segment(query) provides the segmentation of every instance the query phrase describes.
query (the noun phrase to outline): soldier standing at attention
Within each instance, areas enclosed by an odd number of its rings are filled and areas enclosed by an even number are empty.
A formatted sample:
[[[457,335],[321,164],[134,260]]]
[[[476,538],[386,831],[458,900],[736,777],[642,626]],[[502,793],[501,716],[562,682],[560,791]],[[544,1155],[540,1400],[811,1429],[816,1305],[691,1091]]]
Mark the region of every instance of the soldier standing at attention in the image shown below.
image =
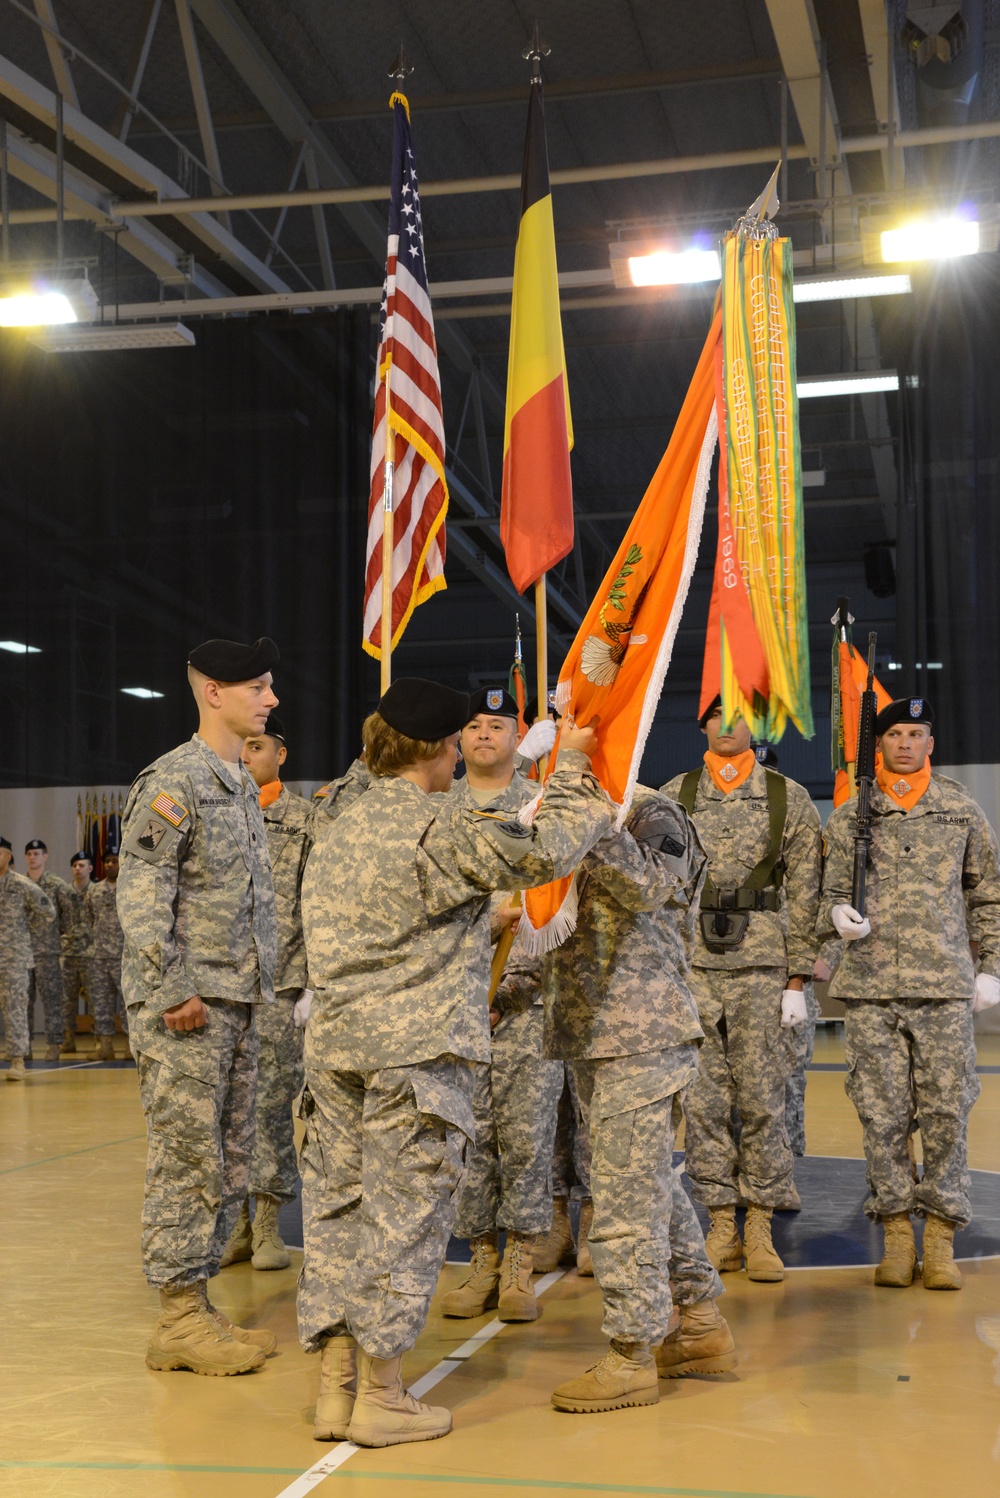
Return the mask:
[[[30,1055],[29,976],[33,963],[31,919],[53,919],[54,912],[47,895],[33,882],[16,873],[11,866],[13,857],[11,842],[0,836],[0,1008],[3,1018],[9,1067],[6,1076],[8,1082],[23,1081],[25,1076],[25,1058]]]
[[[536,1320],[540,1310],[532,1286],[532,1249],[535,1238],[550,1231],[552,1214],[552,1158],[563,1070],[559,1063],[543,1060],[541,995],[538,986],[540,961],[527,958],[509,962],[491,1014],[491,1065],[476,1072],[473,1100],[476,1141],[455,1222],[455,1235],[470,1240],[472,1262],[470,1278],[443,1297],[444,1315],[473,1318],[496,1306],[500,1321]],[[467,775],[453,784],[453,795],[465,805],[513,816],[537,794],[538,786],[514,770],[515,753],[528,760],[552,750],[556,726],[549,718],[532,727],[517,746],[517,702],[499,686],[479,690],[470,700],[470,717],[459,738]],[[518,916],[521,907],[504,900],[495,909],[495,934]],[[501,1266],[498,1235],[502,1228],[508,1236]]]
[[[826,827],[826,858],[820,936],[837,933],[846,943],[829,992],[845,1003],[846,1088],[862,1123],[869,1192],[865,1214],[884,1225],[884,1255],[875,1272],[875,1285],[904,1288],[912,1283],[918,1259],[910,1214],[925,1217],[922,1283],[929,1290],[959,1290],[962,1278],[953,1258],[953,1234],[971,1220],[970,1181],[967,1163],[968,1116],[981,1088],[975,1070],[973,1014],[1000,1002],[1000,868],[996,838],[978,804],[954,781],[932,778],[928,758],[933,749],[934,711],[926,698],[897,699],[879,713],[874,726],[883,760],[872,795],[872,835],[864,918],[851,906],[856,806],[847,802],[833,812]],[[914,1118],[919,1120],[923,1161],[923,1178],[915,1183],[907,1144]],[[970,950],[970,939],[978,941],[978,974]]]
[[[588,751],[597,743],[593,729],[564,729],[562,756],[530,829],[503,812],[475,808],[448,793],[458,756],[459,731],[469,722],[469,696],[430,682],[401,678],[391,685],[363,726],[366,765],[373,783],[349,809],[317,833],[303,883],[303,919],[314,998],[305,1044],[307,1091],[313,1104],[301,1153],[305,1255],[298,1300],[300,1338],[306,1350],[323,1353],[313,1436],[375,1447],[442,1436],[452,1428],[450,1411],[421,1404],[401,1386],[401,1355],[417,1341],[442,1267],[474,1130],[472,1103],[475,1072],[489,1062],[490,893],[524,888],[567,874],[610,824],[611,805],[590,770]]]
[[[91,1004],[99,1046],[98,1058],[102,1061],[116,1060],[113,1042],[116,1009],[122,1000],[121,974],[124,937],[117,911],[117,884],[119,873],[118,845],[110,845],[103,856],[105,878],[97,884],[91,883],[86,891],[85,910],[92,932],[93,950],[91,961]]]
[[[249,1259],[257,1271],[286,1269],[292,1261],[278,1230],[279,1205],[297,1198],[299,1178],[294,1142],[293,1103],[303,1087],[303,1033],[310,1007],[301,907],[301,885],[307,857],[312,846],[312,825],[317,808],[282,785],[279,772],[287,757],[287,741],[283,722],[272,712],[261,734],[246,739],[241,758],[258,786],[270,857],[278,921],[277,964],[274,983],[277,1003],[263,1005],[256,1011],[259,1046],[255,1139],[250,1174],[250,1192],[257,1206],[252,1225],[246,1201],[222,1259],[222,1266]]]
[[[745,1255],[748,1278],[757,1281],[782,1281],[785,1269],[771,1238],[771,1212],[794,1199],[793,1159],[785,1129],[785,1083],[791,1061],[783,1030],[807,1020],[803,988],[813,971],[820,874],[820,818],[805,789],[758,764],[750,744],[750,729],[740,716],[724,734],[718,698],[699,721],[709,741],[703,769],[673,778],[662,790],[688,809],[709,859],[708,876],[701,895],[690,980],[705,1036],[696,1077],[684,1096],[686,1166],[695,1198],[708,1207],[711,1224],[705,1247],[718,1271],[739,1270]],[[736,1207],[741,1198],[748,1203],[744,1242],[736,1224]],[[742,1124],[738,1145],[733,1130],[734,1104]]]
[[[702,1028],[686,979],[692,911],[707,860],[684,809],[660,794],[640,786],[624,829],[606,836],[586,855],[578,870],[579,908],[575,933],[542,960],[546,1055],[571,1061],[590,1134],[593,1217],[589,1240],[594,1274],[602,1291],[609,1350],[588,1372],[559,1386],[551,1395],[554,1408],[581,1414],[658,1402],[658,1363],[663,1377],[726,1372],[737,1363],[732,1336],[715,1303],[723,1287],[706,1254],[703,1236],[672,1159],[681,1093],[696,1075]],[[680,1325],[667,1337],[674,1299],[680,1308]]]
[[[245,738],[260,734],[276,701],[270,675],[280,656],[272,640],[262,639],[251,646],[213,639],[190,653],[187,676],[198,706],[200,726],[193,738],[142,771],[129,792],[124,817],[118,908],[125,939],[122,981],[148,1139],[142,1239],[143,1266],[149,1283],[160,1292],[160,1314],[145,1359],[153,1370],[189,1369],[199,1374],[222,1375],[257,1369],[276,1344],[272,1333],[233,1326],[207,1300],[207,1281],[215,1272],[246,1196],[254,1132],[257,1037],[254,1016],[258,1003],[274,1002],[276,911],[258,788],[239,760]]]
[[[32,945],[35,965],[32,971],[29,1010],[30,1015],[36,993],[41,1000],[44,1015],[47,1043],[45,1059],[50,1062],[58,1062],[65,1033],[60,955],[59,891],[66,888],[65,882],[56,875],[46,871],[49,850],[42,839],[31,839],[25,845],[27,877],[49,897],[54,914],[34,913],[31,919]]]
[[[94,866],[86,851],[78,851],[71,858],[72,881],[68,884],[63,883],[57,894],[60,933],[64,1031],[62,1054],[75,1054],[77,1025],[80,1000],[89,1001],[91,981],[92,931],[86,915],[85,901]]]

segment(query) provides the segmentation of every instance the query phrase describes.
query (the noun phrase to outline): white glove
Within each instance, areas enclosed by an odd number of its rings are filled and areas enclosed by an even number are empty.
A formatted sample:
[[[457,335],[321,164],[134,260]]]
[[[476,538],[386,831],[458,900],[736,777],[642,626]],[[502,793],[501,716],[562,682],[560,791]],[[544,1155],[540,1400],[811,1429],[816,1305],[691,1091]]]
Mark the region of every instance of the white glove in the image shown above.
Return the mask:
[[[849,904],[838,904],[831,909],[831,920],[839,936],[845,941],[849,942],[861,939],[870,934],[871,929],[870,922],[867,917],[863,917]]]
[[[517,747],[517,752],[525,758],[536,761],[550,753],[554,745],[557,731],[555,722],[547,717],[529,728]]]
[[[293,1021],[295,1028],[305,1029],[309,1019],[313,995],[313,991],[307,989],[303,991],[299,998],[295,1002],[293,1010]]]
[[[988,974],[980,973],[975,977],[975,994],[972,1006],[972,1012],[976,1014],[993,1007],[1000,1003],[1000,980]]]
[[[785,989],[782,994],[781,1003],[781,1027],[794,1027],[808,1019],[808,1014],[804,992],[797,990]]]

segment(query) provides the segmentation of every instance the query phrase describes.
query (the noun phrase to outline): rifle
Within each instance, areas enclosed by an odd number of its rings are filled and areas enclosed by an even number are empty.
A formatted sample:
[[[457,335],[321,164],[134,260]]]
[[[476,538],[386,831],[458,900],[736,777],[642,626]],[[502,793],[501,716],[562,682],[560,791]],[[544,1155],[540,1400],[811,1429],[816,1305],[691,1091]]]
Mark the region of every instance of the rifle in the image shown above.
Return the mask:
[[[871,795],[875,776],[875,719],[877,711],[877,697],[874,687],[876,633],[870,632],[869,637],[868,664],[866,688],[861,698],[856,765],[857,797],[856,828],[854,842],[854,857],[852,905],[861,917],[865,916],[866,882],[872,835]]]

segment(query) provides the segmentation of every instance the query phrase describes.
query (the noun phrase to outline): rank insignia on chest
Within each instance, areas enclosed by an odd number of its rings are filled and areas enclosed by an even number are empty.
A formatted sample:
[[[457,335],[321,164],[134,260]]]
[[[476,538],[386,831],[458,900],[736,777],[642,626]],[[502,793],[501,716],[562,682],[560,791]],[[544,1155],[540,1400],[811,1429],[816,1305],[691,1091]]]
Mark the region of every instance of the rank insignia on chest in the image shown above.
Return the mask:
[[[903,797],[911,791],[912,787],[906,780],[901,778],[892,786],[892,790],[895,795],[899,797]]]
[[[721,778],[728,782],[730,782],[735,779],[738,773],[737,769],[733,764],[729,763],[722,768],[719,772]]]

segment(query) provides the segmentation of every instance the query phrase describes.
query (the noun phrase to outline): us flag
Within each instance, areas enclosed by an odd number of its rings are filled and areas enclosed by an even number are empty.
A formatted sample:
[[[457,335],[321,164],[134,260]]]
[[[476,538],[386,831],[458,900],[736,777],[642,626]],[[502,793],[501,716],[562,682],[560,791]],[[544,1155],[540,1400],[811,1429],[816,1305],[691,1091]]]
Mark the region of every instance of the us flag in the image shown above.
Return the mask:
[[[415,607],[445,586],[445,517],[449,501],[445,473],[445,441],[436,343],[426,273],[418,183],[413,152],[408,100],[395,92],[390,100],[395,120],[386,270],[379,331],[378,372],[370,476],[363,639],[364,650],[380,660],[382,643],[381,616],[383,505],[387,426],[395,432],[395,471],[393,491],[392,647],[398,642]]]

